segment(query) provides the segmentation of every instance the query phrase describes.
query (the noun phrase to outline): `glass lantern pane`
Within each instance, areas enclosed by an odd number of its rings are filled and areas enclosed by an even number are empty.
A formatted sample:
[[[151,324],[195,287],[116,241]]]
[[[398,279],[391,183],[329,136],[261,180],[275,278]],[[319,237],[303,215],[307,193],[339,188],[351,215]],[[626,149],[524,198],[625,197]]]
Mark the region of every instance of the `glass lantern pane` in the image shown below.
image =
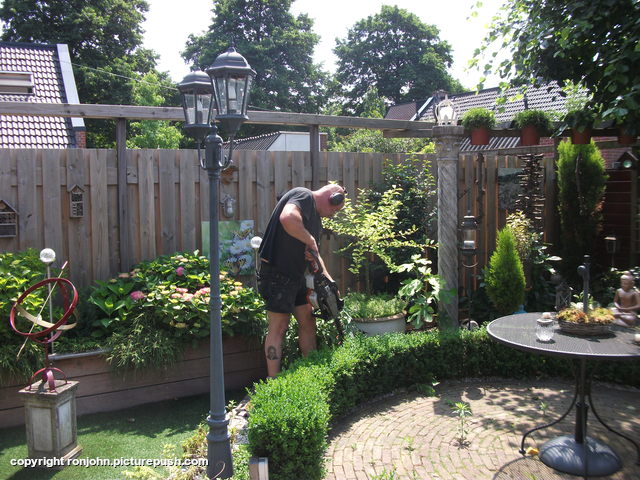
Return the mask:
[[[183,103],[184,101],[183,107],[185,114],[186,123],[189,125],[194,123],[195,117],[195,109],[196,99],[195,101],[196,96],[192,93],[183,93]]]
[[[228,113],[233,114],[241,114],[241,102],[243,95],[241,84],[241,77],[235,76],[230,76],[228,86],[229,90]]]
[[[216,106],[218,115],[227,115],[227,95],[225,78],[216,78],[214,83],[215,87],[215,91],[217,104]]]
[[[199,96],[199,108],[201,112],[201,119],[205,120],[197,123],[204,123],[209,124],[211,120],[210,118],[211,114],[211,104],[212,100],[211,95],[207,94],[203,94]]]
[[[244,86],[243,95],[243,104],[242,111],[246,113],[248,109],[248,104],[250,89],[252,84],[253,78],[251,75],[248,75],[244,83],[243,88]]]

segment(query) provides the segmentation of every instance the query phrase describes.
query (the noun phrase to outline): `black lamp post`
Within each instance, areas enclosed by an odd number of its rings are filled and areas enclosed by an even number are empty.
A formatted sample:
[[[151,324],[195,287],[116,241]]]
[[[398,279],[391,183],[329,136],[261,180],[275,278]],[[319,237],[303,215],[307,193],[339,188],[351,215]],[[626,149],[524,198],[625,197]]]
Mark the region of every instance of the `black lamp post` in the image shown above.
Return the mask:
[[[233,138],[244,121],[248,120],[247,111],[250,87],[255,74],[244,57],[230,47],[226,53],[220,54],[206,72],[192,72],[177,86],[181,94],[185,118],[184,130],[197,140],[200,165],[207,170],[210,184],[209,206],[210,260],[210,410],[207,419],[209,430],[207,437],[208,449],[207,477],[230,478],[233,474],[233,468],[225,405],[221,315],[221,303],[219,277],[219,243],[218,230],[219,184],[221,171],[229,166],[233,149]],[[230,147],[227,156],[222,150],[222,139],[217,133],[216,125],[211,120],[214,102],[217,110],[216,120],[223,124],[230,138]],[[204,139],[205,158],[201,158],[200,145]]]

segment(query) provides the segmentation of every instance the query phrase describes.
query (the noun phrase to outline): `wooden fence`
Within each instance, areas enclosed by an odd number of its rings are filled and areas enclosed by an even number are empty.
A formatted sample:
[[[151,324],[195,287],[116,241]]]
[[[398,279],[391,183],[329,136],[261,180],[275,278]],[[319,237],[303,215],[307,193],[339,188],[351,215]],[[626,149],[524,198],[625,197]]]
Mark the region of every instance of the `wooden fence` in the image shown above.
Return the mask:
[[[115,150],[74,149],[70,150],[0,150],[0,199],[17,211],[17,236],[0,238],[0,251],[18,251],[31,247],[38,249],[49,247],[56,251],[60,260],[69,260],[70,278],[79,286],[87,285],[96,279],[105,279],[119,272],[123,254],[129,266],[162,254],[201,249],[201,222],[209,218],[209,185],[206,172],[199,167],[196,152],[192,150],[126,150],[126,208],[130,221],[128,225],[118,225],[118,170]],[[379,180],[384,159],[401,163],[407,155],[320,152],[319,172],[313,177],[309,152],[238,151],[234,152],[235,172],[222,180],[221,198],[228,194],[236,200],[234,220],[254,219],[254,234],[262,235],[276,200],[276,196],[294,186],[312,187],[312,178],[318,178],[320,185],[332,179],[344,185],[353,199],[357,190]],[[499,208],[498,172],[501,167],[518,167],[516,156],[501,156],[485,153],[482,169],[476,168],[477,154],[461,156],[459,175],[459,218],[466,214],[468,194],[472,197],[472,214],[481,214],[478,269],[485,264],[494,247],[496,230],[504,225],[506,211]],[[329,253],[337,249],[337,239],[323,239],[322,248],[329,269],[345,289],[353,285],[346,269],[347,259]],[[554,228],[552,211],[554,182],[553,159],[545,159],[547,201],[546,230],[547,237]],[[484,192],[481,208],[476,201],[479,188],[475,178],[481,170]],[[120,228],[127,229],[128,249],[124,253],[120,247]],[[432,171],[436,175],[435,156],[427,155]]]

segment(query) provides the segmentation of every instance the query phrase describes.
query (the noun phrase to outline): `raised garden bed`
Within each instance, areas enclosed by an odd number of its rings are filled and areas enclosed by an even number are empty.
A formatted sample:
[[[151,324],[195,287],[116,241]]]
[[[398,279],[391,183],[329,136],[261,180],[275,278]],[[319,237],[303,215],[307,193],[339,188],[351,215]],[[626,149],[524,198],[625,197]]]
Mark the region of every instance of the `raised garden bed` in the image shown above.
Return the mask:
[[[54,365],[63,371],[69,380],[75,380],[79,382],[76,399],[78,415],[99,412],[116,410],[141,404],[205,393],[209,390],[209,344],[206,340],[196,348],[187,348],[181,361],[164,369],[145,371],[114,371],[106,361],[104,351],[99,351],[80,354],[60,355]],[[223,338],[225,385],[226,390],[241,389],[255,381],[266,377],[266,366],[260,339],[241,336]],[[15,382],[0,386],[0,428],[15,426],[24,424],[23,399],[18,395],[18,391],[25,386],[25,382]]]

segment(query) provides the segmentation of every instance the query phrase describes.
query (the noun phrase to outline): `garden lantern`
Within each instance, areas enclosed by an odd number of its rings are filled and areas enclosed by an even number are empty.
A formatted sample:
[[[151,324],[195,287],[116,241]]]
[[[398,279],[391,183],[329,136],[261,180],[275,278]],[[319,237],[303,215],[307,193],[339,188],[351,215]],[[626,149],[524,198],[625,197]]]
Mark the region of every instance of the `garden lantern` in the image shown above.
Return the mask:
[[[613,235],[609,235],[604,238],[605,243],[605,247],[608,254],[611,255],[611,266],[613,269],[614,265],[614,257],[617,250],[617,238],[616,236],[612,234]]]
[[[457,125],[458,115],[456,108],[452,101],[445,95],[445,99],[439,102],[434,108],[434,112],[436,119],[437,125]]]
[[[477,235],[478,225],[475,217],[468,211],[466,216],[464,216],[461,226],[462,234],[461,253],[467,257],[471,257],[475,255],[477,251]]]
[[[242,124],[248,119],[247,112],[250,87],[255,74],[245,59],[231,47],[227,52],[218,56],[211,67],[207,68],[206,73],[194,72],[186,76],[178,86],[181,95],[185,118],[184,131],[197,140],[199,164],[207,170],[210,186],[209,200],[210,272],[210,410],[207,419],[209,430],[207,437],[208,451],[207,477],[212,478],[230,478],[233,474],[233,467],[225,405],[221,315],[221,305],[219,274],[219,243],[218,224],[220,203],[219,198],[220,173],[230,165],[233,149],[233,138]],[[222,124],[230,138],[230,146],[227,155],[222,149],[223,140],[217,133],[217,127],[211,120],[214,101],[217,109],[216,120]],[[204,138],[205,154],[203,160],[200,147]]]
[[[197,139],[201,142],[210,130],[210,125],[212,110],[212,98],[213,92],[210,79],[207,74],[201,71],[196,71],[188,74],[178,86],[181,95],[182,105],[185,121],[184,130],[192,137]]]

